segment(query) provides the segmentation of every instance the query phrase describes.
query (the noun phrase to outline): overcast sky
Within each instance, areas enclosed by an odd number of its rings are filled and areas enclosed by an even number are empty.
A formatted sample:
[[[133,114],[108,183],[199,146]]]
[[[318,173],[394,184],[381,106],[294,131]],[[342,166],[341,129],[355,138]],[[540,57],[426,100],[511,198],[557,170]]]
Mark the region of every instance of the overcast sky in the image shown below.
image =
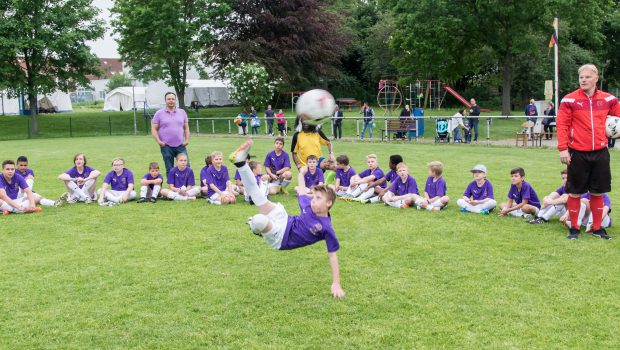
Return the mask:
[[[94,0],[93,4],[99,8],[100,8],[100,12],[99,17],[106,21],[106,33],[103,39],[98,40],[94,42],[88,42],[89,46],[91,47],[94,54],[101,58],[118,58],[119,56],[117,49],[117,44],[111,36],[111,31],[109,23],[110,21],[110,9],[113,5],[113,0]]]

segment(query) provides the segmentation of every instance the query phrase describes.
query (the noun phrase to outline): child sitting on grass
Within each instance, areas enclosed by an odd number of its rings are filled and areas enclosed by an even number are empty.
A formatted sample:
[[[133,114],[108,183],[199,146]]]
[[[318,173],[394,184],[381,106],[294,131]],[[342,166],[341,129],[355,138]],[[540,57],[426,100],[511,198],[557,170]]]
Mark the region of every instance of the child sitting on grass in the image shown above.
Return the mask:
[[[438,211],[444,208],[449,203],[449,198],[446,194],[447,189],[445,181],[442,176],[443,170],[443,164],[439,161],[434,161],[427,164],[429,173],[429,177],[427,179],[425,187],[424,197],[419,206],[422,209]]]
[[[507,197],[508,201],[500,205],[501,210],[498,215],[503,216],[509,215],[513,216],[522,217],[530,221],[538,213],[540,206],[540,201],[535,191],[529,183],[525,181],[525,172],[523,168],[515,168],[510,171],[511,177],[511,186]]]
[[[403,161],[396,166],[397,176],[398,176],[392,183],[388,191],[383,196],[383,200],[386,205],[402,208],[407,208],[413,204],[420,204],[422,200],[419,195],[417,184],[414,178],[409,174],[408,167]]]
[[[160,174],[160,170],[159,166],[157,162],[151,162],[149,165],[149,172],[144,175],[141,180],[140,198],[136,203],[142,203],[147,202],[155,203],[160,192],[162,187],[163,179],[162,175]]]
[[[457,201],[457,205],[461,208],[461,212],[466,212],[479,213],[487,216],[496,206],[496,202],[494,199],[493,187],[490,181],[486,177],[487,171],[486,166],[480,164],[476,165],[470,170],[473,176],[474,180],[469,184],[464,192],[463,197]]]

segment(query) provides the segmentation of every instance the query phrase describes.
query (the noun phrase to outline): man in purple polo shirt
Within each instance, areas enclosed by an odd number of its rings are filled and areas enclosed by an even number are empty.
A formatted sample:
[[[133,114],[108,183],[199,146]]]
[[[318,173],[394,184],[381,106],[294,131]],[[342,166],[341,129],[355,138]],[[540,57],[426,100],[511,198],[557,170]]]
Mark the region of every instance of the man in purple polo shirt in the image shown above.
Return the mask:
[[[166,108],[161,109],[156,112],[152,120],[151,131],[153,137],[160,147],[166,169],[167,175],[174,166],[174,160],[177,155],[181,153],[187,154],[186,146],[189,144],[190,134],[187,113],[182,109],[176,107],[176,95],[170,91],[165,94]],[[188,159],[188,167],[189,165],[189,157]]]

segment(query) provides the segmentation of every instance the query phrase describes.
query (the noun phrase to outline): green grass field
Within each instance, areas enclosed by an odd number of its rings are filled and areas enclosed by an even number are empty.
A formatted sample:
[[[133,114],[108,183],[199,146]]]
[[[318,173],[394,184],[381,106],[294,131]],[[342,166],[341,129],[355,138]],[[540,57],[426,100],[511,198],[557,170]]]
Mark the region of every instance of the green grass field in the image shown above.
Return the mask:
[[[39,133],[35,138],[87,137],[113,135],[134,135],[134,122],[133,111],[113,112],[103,112],[99,109],[87,108],[77,104],[73,113],[51,114],[43,114],[38,116]],[[189,110],[187,115],[190,119],[189,125],[192,133],[209,134],[237,134],[237,128],[231,121],[240,111],[241,107],[215,107],[197,111]],[[25,139],[33,136],[29,134],[29,116],[0,116],[0,140],[8,140]],[[492,121],[490,132],[490,140],[496,140],[514,139],[514,133],[522,129],[524,118],[496,119]],[[343,121],[343,133],[345,137],[356,137],[363,125],[361,118],[357,121],[352,119]],[[150,120],[145,119],[142,111],[136,111],[136,130],[139,135],[144,135],[150,131]],[[382,111],[377,106],[375,110],[376,116],[375,121],[377,125],[374,131],[374,139],[380,139],[385,119]],[[435,119],[424,119],[424,138],[428,140],[434,140],[435,132]],[[444,109],[440,110],[425,110],[425,116],[451,116],[456,113],[457,109]],[[480,140],[486,140],[487,130],[486,119],[482,118],[479,125]],[[361,117],[358,111],[345,111],[345,117]],[[330,124],[324,124],[326,134],[331,135],[331,128]],[[266,133],[264,120],[260,130],[262,134]],[[484,115],[498,115],[497,111],[482,114]],[[284,112],[289,118],[293,114],[288,110]],[[219,118],[215,120],[202,120],[197,118]],[[513,115],[521,115],[522,111],[515,111]],[[261,119],[264,113],[258,112]]]
[[[227,207],[211,206],[203,200],[188,202],[129,203],[115,208],[79,204],[45,209],[40,214],[0,216],[0,349],[106,349],[127,348],[150,349],[268,349],[430,349],[445,348],[612,349],[620,344],[620,280],[618,230],[611,227],[612,242],[583,235],[577,242],[565,239],[566,230],[555,220],[547,225],[529,225],[520,219],[459,213],[455,204],[471,177],[467,170],[477,162],[486,164],[498,201],[507,195],[511,167],[522,166],[540,197],[557,188],[560,180],[557,151],[546,149],[522,149],[475,146],[337,142],[334,150],[350,155],[357,170],[362,171],[365,153],[377,153],[384,169],[390,154],[401,153],[419,184],[426,180],[425,163],[438,159],[446,164],[445,176],[452,201],[447,209],[438,213],[338,201],[332,210],[333,224],[341,243],[339,254],[343,287],[347,294],[344,300],[334,300],[330,294],[331,276],[324,243],[292,251],[272,251],[246,228],[245,221],[256,209],[245,203]],[[0,141],[0,155],[4,159],[26,154],[36,175],[35,191],[52,198],[64,191],[56,176],[72,166],[73,153],[85,151],[90,165],[107,173],[112,157],[123,156],[136,177],[144,175],[149,161],[161,161],[161,155],[150,136],[119,136]],[[241,139],[194,136],[188,149],[194,170],[198,171],[206,154],[216,149],[229,153]],[[299,213],[294,195],[271,198],[284,204],[290,215]],[[252,153],[263,155],[272,147],[269,139],[258,139]],[[616,173],[620,163],[616,151],[612,152],[612,171]],[[620,186],[617,176],[612,187]],[[613,221],[620,219],[613,210]]]

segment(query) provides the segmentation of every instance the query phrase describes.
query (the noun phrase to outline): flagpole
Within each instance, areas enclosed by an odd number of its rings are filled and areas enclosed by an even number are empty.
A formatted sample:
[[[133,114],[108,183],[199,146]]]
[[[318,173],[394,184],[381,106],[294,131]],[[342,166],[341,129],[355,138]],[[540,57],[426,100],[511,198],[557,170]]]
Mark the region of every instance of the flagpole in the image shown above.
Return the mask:
[[[554,69],[555,89],[554,93],[555,97],[555,107],[556,113],[559,106],[559,70],[558,55],[559,39],[555,41],[554,50]],[[554,21],[555,38],[559,38],[558,35],[558,18],[555,16]]]

